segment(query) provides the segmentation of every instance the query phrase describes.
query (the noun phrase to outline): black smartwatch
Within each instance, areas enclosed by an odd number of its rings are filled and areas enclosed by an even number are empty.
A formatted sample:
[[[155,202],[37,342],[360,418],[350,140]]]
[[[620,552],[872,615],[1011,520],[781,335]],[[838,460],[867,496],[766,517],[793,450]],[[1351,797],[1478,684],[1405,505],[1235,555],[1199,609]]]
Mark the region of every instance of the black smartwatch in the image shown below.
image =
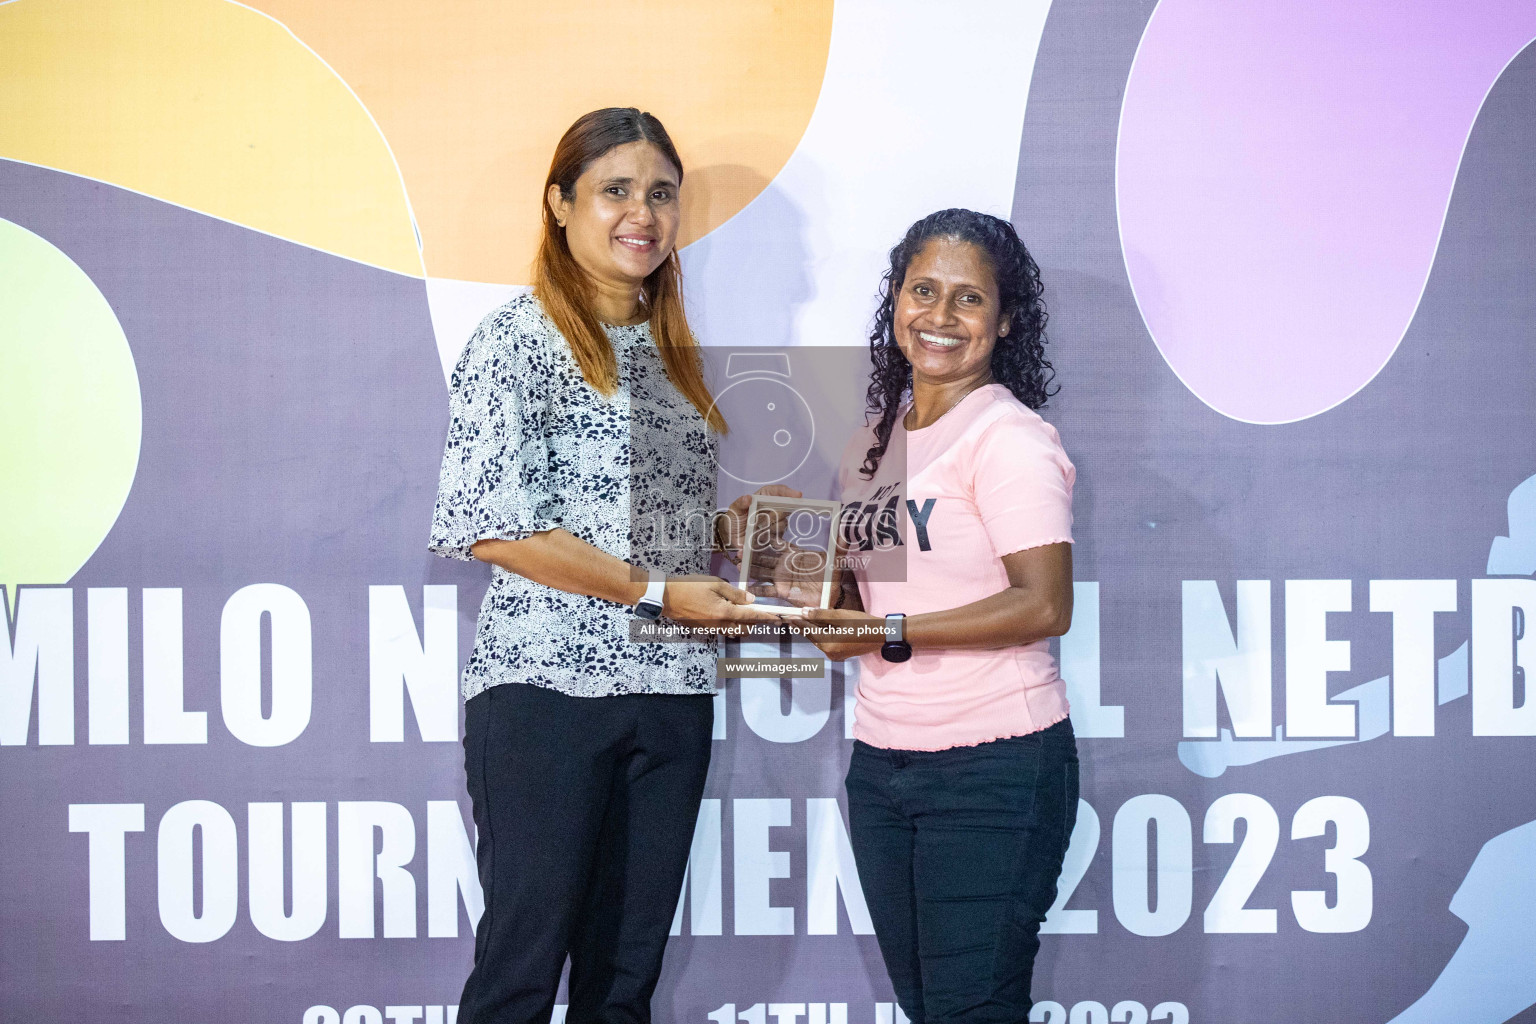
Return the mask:
[[[899,663],[909,660],[912,655],[912,647],[904,638],[904,623],[905,615],[901,613],[892,613],[885,616],[885,639],[880,651],[881,657],[888,662]]]

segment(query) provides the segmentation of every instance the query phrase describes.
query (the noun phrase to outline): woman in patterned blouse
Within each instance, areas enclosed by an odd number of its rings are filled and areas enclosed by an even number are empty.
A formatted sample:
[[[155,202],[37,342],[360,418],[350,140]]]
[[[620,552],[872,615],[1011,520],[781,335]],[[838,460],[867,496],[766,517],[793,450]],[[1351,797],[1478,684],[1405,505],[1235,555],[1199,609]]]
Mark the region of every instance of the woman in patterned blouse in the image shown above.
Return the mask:
[[[720,414],[713,406],[683,309],[676,244],[682,164],[660,121],[633,108],[609,108],[582,116],[561,138],[548,175],[535,289],[488,315],[470,340],[451,378],[450,421],[429,547],[440,555],[491,562],[493,579],[481,607],[474,650],[464,670],[466,774],[478,833],[477,868],[486,900],[458,1018],[464,1024],[547,1024],[566,956],[570,955],[569,1023],[647,1020],[705,782],[713,725],[714,647],[706,642],[634,643],[630,638],[632,607],[659,594],[664,615],[681,621],[718,623],[768,617],[740,590],[708,574]]]

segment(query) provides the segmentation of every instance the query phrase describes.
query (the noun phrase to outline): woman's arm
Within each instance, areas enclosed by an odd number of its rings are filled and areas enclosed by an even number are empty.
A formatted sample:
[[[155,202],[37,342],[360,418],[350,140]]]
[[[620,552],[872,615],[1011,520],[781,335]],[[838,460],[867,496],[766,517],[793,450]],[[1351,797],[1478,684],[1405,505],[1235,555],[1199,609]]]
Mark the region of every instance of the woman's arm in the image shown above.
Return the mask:
[[[910,616],[905,623],[906,638],[915,649],[926,647],[957,648],[998,648],[1022,645],[1064,634],[1070,628],[1073,604],[1071,543],[1055,543],[1005,555],[1002,560],[1009,579],[1009,588],[990,597],[955,609]]]
[[[846,568],[837,570],[837,585],[836,596],[833,602],[833,609],[847,610],[861,612],[865,611],[861,592],[858,586],[856,577],[852,571]]]
[[[1071,544],[1054,543],[1012,553],[1001,558],[1009,580],[1009,588],[979,601],[951,609],[908,616],[905,621],[905,637],[915,650],[926,648],[961,649],[991,649],[1019,646],[1066,633],[1070,627],[1073,601]],[[840,627],[845,638],[856,627],[866,626],[861,639],[845,639],[832,629],[804,629],[805,634],[833,660],[842,660],[879,650],[883,639],[872,629],[883,625],[883,619],[846,608],[807,610],[804,620],[814,626]]]
[[[646,573],[562,529],[541,531],[521,540],[481,539],[470,548],[475,557],[552,588],[632,606],[644,595],[647,584]],[[664,594],[663,614],[676,621],[691,622],[774,618],[769,612],[749,607],[753,597],[717,578],[669,577]]]

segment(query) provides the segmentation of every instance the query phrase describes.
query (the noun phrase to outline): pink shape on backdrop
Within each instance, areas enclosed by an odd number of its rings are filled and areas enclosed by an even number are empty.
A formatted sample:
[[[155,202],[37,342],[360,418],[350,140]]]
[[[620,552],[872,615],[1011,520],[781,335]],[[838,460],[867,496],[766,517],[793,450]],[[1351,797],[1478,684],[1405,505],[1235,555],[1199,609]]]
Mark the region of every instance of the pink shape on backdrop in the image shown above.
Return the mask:
[[[1428,276],[1467,136],[1489,89],[1505,67],[1536,35],[1536,4],[1526,0],[1407,0],[1392,4],[1307,0],[1233,3],[1229,0],[1162,0],[1147,25],[1126,86],[1117,151],[1117,198],[1121,244],[1135,297],[1149,331],[1167,363],[1198,398],[1227,417],[1255,423],[1285,423],[1314,416],[1344,401],[1366,385],[1390,359],[1412,318]]]

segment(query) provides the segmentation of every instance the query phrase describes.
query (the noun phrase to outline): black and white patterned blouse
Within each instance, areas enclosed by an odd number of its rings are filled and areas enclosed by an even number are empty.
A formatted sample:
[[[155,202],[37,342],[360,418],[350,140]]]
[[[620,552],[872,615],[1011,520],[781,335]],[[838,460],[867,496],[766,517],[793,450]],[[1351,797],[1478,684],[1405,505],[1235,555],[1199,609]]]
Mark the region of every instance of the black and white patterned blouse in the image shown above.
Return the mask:
[[[532,294],[515,298],[486,317],[470,339],[450,380],[450,422],[428,548],[439,555],[470,560],[472,544],[486,538],[517,539],[558,527],[627,562],[672,574],[709,572],[708,528],[716,497],[717,440],[699,413],[668,379],[648,325],[606,327],[619,368],[619,387],[607,398],[586,384],[567,343]],[[593,597],[566,593],[495,566],[479,615],[476,641],[460,684],[465,699],[502,683],[533,683],[579,697],[638,693],[691,694],[714,692],[715,646],[709,642],[631,642],[630,607]]]

